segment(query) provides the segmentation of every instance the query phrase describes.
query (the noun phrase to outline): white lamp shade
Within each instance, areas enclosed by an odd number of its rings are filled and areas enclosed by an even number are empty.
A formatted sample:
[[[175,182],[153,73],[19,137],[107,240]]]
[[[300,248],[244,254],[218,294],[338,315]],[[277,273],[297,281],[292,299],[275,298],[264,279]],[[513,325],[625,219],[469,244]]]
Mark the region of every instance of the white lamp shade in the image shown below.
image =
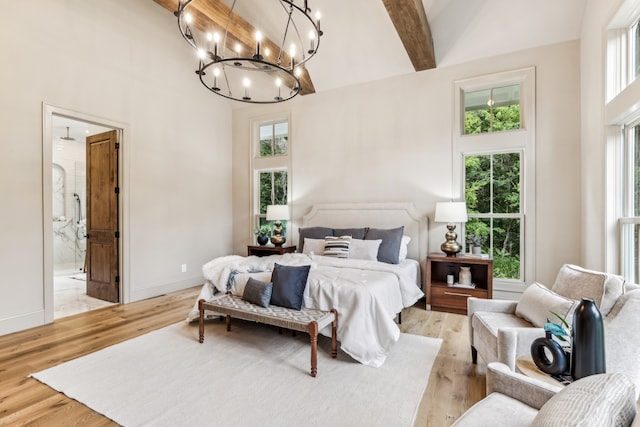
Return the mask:
[[[289,205],[268,205],[267,208],[266,218],[268,221],[285,220],[290,220],[289,209]]]
[[[467,213],[466,202],[441,202],[436,204],[435,216],[434,220],[435,222],[450,223],[456,223],[467,222],[468,218]]]

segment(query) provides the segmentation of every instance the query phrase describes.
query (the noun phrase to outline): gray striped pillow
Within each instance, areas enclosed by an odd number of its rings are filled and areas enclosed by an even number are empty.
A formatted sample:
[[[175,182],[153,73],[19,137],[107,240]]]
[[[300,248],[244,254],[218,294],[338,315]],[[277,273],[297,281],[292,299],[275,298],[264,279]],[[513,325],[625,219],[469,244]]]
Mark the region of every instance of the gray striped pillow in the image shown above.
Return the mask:
[[[325,242],[324,255],[333,257],[342,258],[349,258],[349,249],[351,240],[351,236],[345,236],[325,236]]]
[[[532,426],[544,427],[549,426],[560,426],[567,427],[576,426],[625,427],[630,426],[636,414],[635,391],[633,383],[622,373],[599,374],[585,377],[569,385],[545,403],[533,421]]]

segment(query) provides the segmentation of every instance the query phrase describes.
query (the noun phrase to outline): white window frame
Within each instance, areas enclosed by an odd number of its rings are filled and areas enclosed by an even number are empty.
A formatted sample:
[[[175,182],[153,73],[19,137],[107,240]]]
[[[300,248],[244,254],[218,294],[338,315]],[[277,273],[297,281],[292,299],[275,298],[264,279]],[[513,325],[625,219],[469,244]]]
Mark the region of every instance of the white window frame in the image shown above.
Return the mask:
[[[635,40],[633,28],[640,18],[640,0],[626,0],[607,26],[606,37],[606,77],[605,114],[607,127],[606,131],[605,158],[606,177],[605,214],[605,267],[607,271],[622,274],[627,280],[638,281],[633,273],[635,248],[630,247],[626,229],[635,224],[640,224],[640,218],[631,216],[631,212],[628,207],[629,198],[628,171],[631,158],[629,151],[629,134],[636,125],[640,124],[639,102],[640,96],[640,79],[636,78],[633,68],[635,61]]]
[[[252,215],[251,226],[249,232],[252,237],[254,230],[259,224],[260,218],[266,216],[259,213],[260,199],[260,186],[259,177],[262,172],[287,171],[287,200],[289,205],[291,205],[292,183],[291,173],[292,131],[292,127],[290,114],[286,113],[272,115],[259,117],[251,119],[251,134],[252,150],[250,150],[251,156],[251,199],[250,203]],[[260,156],[260,127],[265,125],[286,122],[288,123],[288,146],[286,155],[282,154],[271,156]],[[289,235],[289,222],[288,220],[285,235]]]
[[[536,233],[535,202],[535,67],[520,69],[455,81],[453,85],[454,90],[452,160],[452,200],[463,200],[465,179],[464,174],[465,167],[464,162],[465,155],[484,155],[494,153],[521,151],[522,202],[521,209],[521,272],[522,276],[520,280],[494,278],[493,286],[495,298],[518,300],[527,283],[535,281],[535,237]],[[520,84],[520,113],[521,129],[464,135],[464,92],[507,86],[513,84]]]

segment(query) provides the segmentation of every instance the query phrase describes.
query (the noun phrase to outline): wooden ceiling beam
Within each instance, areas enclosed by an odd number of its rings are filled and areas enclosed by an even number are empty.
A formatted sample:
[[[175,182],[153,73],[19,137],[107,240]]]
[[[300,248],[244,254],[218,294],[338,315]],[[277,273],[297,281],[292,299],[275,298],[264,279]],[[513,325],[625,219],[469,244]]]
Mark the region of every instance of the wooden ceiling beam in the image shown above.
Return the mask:
[[[220,0],[211,0],[207,1],[193,2],[189,9],[194,16],[195,25],[202,31],[215,31],[216,28],[223,34],[226,27],[230,12],[232,13],[231,25],[229,26],[227,38],[227,44],[234,45],[239,42],[243,50],[252,51],[255,47],[255,38],[256,28],[234,12]],[[315,93],[315,89],[313,83],[306,67],[301,67],[302,74],[297,78],[300,80],[300,94],[305,95]],[[178,10],[178,0],[152,0],[172,13]],[[267,48],[272,52],[278,52],[280,48],[277,44],[266,38],[262,42],[263,48]],[[283,52],[282,64],[289,64],[291,60],[287,52]]]
[[[416,71],[420,71],[436,67],[433,41],[425,10],[423,5],[422,0],[382,0]]]

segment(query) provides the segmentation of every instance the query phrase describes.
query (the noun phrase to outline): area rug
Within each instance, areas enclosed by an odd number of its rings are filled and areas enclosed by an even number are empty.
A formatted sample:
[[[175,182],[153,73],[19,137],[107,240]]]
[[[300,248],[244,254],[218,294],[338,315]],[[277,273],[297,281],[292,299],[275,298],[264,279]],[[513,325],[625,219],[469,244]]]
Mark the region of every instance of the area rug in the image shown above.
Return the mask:
[[[308,335],[300,333],[293,337],[289,331],[280,335],[275,328],[234,319],[232,331],[227,333],[224,322],[216,320],[206,324],[204,344],[197,343],[198,326],[181,322],[31,375],[33,377],[124,426],[412,426],[417,409],[427,385],[431,369],[442,341],[403,333],[382,367],[376,368],[361,365],[340,351],[337,359],[330,358],[330,339],[319,337],[317,378],[310,377],[310,348]]]

